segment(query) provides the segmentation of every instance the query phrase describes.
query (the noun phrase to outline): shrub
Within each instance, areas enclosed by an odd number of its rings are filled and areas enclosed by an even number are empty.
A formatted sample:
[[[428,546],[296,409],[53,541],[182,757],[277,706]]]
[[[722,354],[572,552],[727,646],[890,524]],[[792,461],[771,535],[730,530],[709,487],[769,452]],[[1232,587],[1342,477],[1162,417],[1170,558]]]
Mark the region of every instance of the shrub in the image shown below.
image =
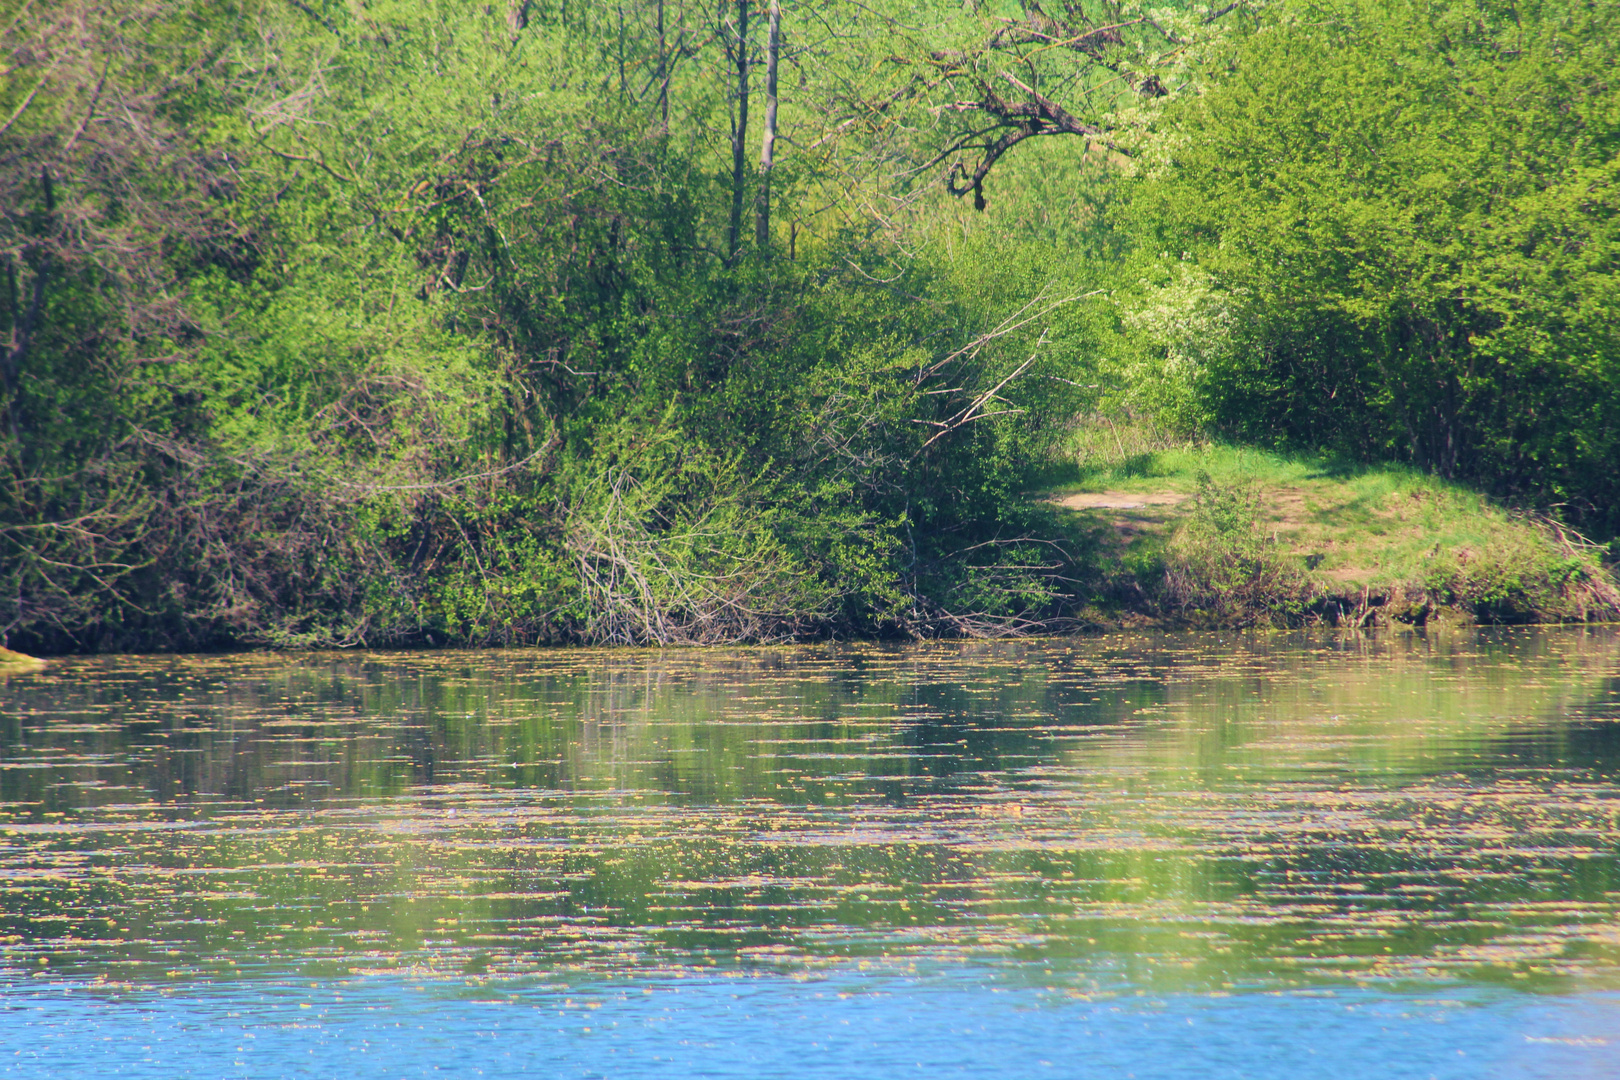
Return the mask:
[[[1216,481],[1202,472],[1186,518],[1166,547],[1164,587],[1167,604],[1182,617],[1226,624],[1250,622],[1286,623],[1299,617],[1313,597],[1313,588],[1298,561],[1280,551],[1276,540],[1260,527],[1258,494],[1251,486]]]

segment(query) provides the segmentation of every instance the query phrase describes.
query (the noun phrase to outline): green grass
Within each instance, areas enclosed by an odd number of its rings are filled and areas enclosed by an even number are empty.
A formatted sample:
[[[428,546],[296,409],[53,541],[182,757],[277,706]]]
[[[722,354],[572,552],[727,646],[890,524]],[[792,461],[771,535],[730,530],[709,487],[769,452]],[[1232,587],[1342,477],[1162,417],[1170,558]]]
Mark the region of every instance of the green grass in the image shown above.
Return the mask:
[[[0,673],[8,673],[31,670],[44,667],[45,662],[29,655],[0,647]]]
[[[1598,548],[1548,520],[1509,510],[1475,491],[1398,465],[1362,465],[1320,455],[1294,454],[1171,438],[1149,426],[1102,421],[1078,427],[1044,476],[1036,496],[1065,507],[1072,528],[1090,542],[1102,578],[1116,583],[1129,579],[1129,594],[1155,597],[1161,615],[1194,611],[1198,621],[1309,621],[1311,611],[1330,620],[1379,608],[1378,618],[1420,622],[1445,611],[1480,621],[1561,621],[1620,616],[1620,591]]]

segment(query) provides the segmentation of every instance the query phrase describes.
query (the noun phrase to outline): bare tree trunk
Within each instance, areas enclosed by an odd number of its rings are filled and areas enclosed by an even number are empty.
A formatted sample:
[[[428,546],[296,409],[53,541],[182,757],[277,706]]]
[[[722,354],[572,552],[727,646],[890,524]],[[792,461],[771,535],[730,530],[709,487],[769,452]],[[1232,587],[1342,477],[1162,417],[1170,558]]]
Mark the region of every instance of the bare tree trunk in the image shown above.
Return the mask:
[[[738,111],[733,133],[733,190],[728,232],[728,266],[735,263],[739,248],[745,177],[745,147],[749,100],[748,87],[747,25],[749,0],[737,0],[737,32],[735,57],[737,72]]]
[[[627,96],[626,67],[626,59],[625,55],[626,45],[624,6],[621,2],[617,7],[618,37],[618,48],[617,59],[619,74],[619,94],[622,102]]]
[[[756,243],[763,258],[769,258],[771,175],[774,164],[774,146],[777,132],[781,5],[779,0],[770,0],[766,69],[766,107],[760,159],[760,182],[756,202]]]
[[[667,135],[669,131],[669,102],[668,95],[669,85],[668,62],[665,22],[665,12],[666,0],[658,0],[657,9],[658,64],[656,74],[659,85],[659,109],[662,133]]]

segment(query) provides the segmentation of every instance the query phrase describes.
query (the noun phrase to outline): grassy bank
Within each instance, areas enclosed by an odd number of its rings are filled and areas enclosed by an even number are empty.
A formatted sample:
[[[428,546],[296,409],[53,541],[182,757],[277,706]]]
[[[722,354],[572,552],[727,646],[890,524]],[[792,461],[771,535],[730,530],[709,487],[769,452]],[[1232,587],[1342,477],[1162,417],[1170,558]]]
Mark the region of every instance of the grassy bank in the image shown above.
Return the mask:
[[[36,670],[46,666],[44,661],[29,655],[0,647],[0,675],[10,674]]]
[[[1288,454],[1170,438],[1150,427],[1099,421],[1076,429],[1037,495],[1057,508],[1094,574],[1086,620],[1102,625],[1347,625],[1588,621],[1620,618],[1620,590],[1607,550],[1548,518],[1516,512],[1462,486],[1402,467],[1353,464],[1327,457]]]

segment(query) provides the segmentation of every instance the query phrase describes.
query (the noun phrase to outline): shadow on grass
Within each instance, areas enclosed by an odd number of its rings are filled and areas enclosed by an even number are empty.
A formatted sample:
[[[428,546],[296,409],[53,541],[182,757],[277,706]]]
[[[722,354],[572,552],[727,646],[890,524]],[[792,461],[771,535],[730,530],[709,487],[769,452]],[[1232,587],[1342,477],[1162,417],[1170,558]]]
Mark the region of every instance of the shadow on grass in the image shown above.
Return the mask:
[[[1045,467],[1036,474],[1034,486],[1044,489],[1079,486],[1093,487],[1121,481],[1173,476],[1177,470],[1166,467],[1158,451],[1150,451],[1128,455],[1123,459],[1083,463],[1061,462]]]
[[[1026,487],[1031,493],[1039,494],[1080,484],[1088,478],[1090,471],[1069,460],[1061,460],[1048,462],[1032,470],[1027,478]]]
[[[1345,481],[1352,480],[1376,470],[1388,471],[1389,465],[1378,466],[1366,461],[1332,453],[1327,454],[1300,454],[1314,465],[1316,471],[1306,474],[1305,480],[1326,480]]]

